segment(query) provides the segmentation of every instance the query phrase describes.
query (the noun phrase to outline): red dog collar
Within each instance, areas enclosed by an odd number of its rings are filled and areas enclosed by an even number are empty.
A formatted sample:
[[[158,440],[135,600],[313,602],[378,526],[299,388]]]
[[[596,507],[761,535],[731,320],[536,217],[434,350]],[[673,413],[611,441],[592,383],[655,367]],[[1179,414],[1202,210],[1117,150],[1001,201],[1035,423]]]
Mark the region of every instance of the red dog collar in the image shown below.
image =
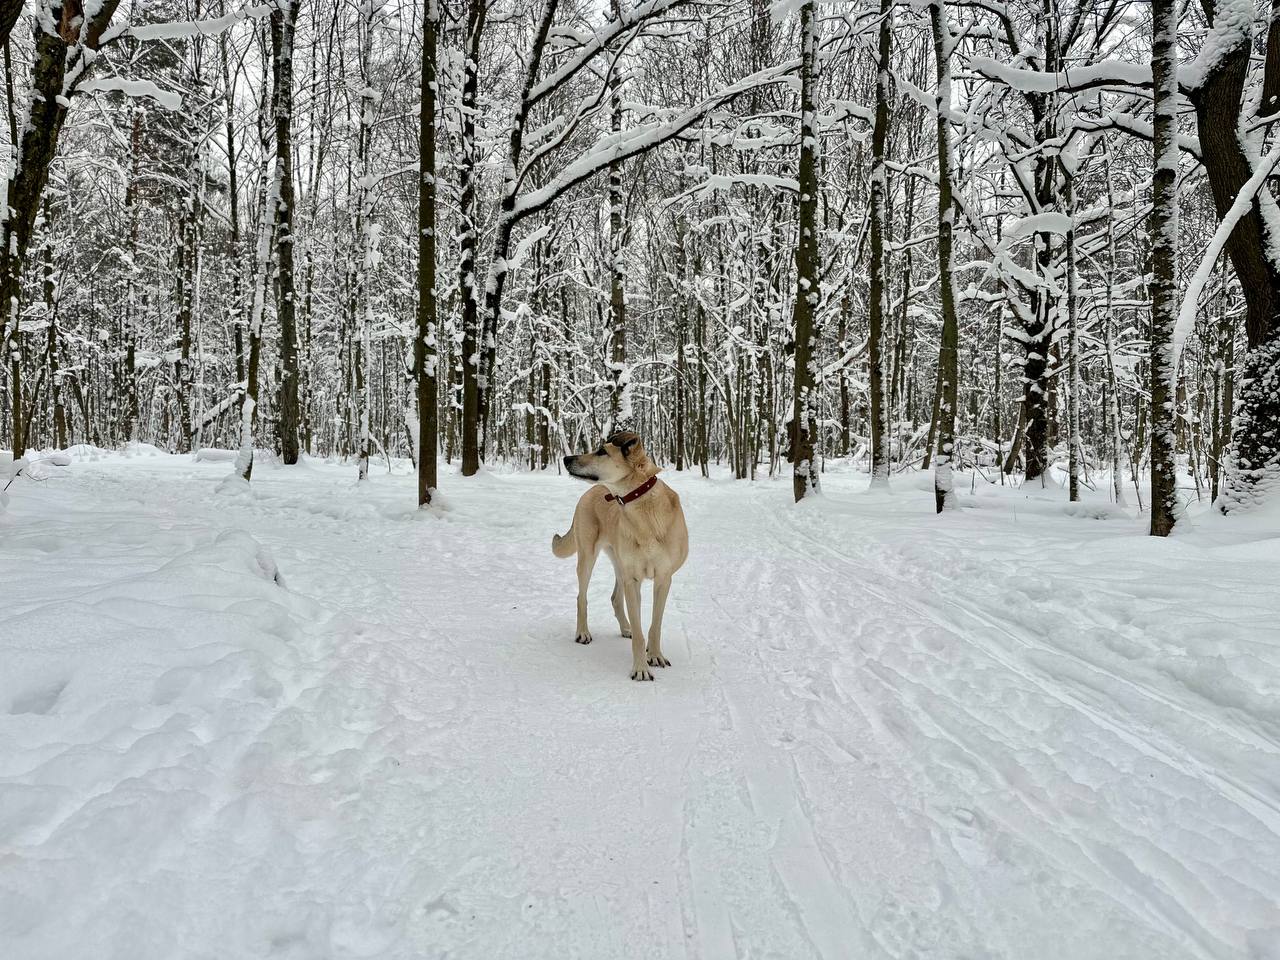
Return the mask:
[[[655,486],[658,479],[656,475],[651,477],[642,484],[623,496],[617,497],[609,493],[606,494],[606,501],[612,501],[617,500],[623,505],[630,503],[642,496]]]

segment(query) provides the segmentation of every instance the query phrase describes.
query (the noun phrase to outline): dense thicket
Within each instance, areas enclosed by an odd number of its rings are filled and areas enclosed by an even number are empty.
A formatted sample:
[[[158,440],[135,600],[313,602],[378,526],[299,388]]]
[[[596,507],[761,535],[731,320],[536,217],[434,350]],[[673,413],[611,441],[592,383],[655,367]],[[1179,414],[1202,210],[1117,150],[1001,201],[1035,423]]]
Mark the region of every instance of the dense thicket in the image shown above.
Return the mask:
[[[1185,5],[1111,1],[929,2],[470,0],[356,2],[289,0],[239,8],[224,0],[34,0],[5,39],[11,156],[3,250],[4,438],[21,448],[145,441],[180,452],[210,445],[352,457],[361,464],[430,447],[468,473],[497,458],[540,468],[624,422],[644,434],[652,455],[683,470],[721,461],[745,478],[847,457],[890,471],[935,467],[940,511],[957,467],[1044,484],[1061,461],[1074,498],[1085,483],[1148,501],[1145,477],[1156,477],[1158,533],[1177,520],[1174,466],[1229,509],[1254,503],[1273,483],[1280,454],[1280,241],[1268,177],[1280,89],[1280,48],[1269,6],[1234,0]]]

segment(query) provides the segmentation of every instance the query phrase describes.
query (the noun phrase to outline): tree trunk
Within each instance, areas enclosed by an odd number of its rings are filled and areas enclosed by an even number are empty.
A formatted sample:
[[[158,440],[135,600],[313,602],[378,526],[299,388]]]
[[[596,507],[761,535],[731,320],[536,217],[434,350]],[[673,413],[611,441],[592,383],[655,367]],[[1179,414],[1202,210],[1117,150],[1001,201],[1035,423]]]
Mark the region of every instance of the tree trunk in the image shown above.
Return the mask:
[[[68,442],[66,414],[62,397],[62,379],[60,373],[58,317],[58,291],[55,275],[52,240],[48,236],[44,245],[43,279],[45,306],[48,323],[47,362],[51,395],[53,439],[56,449],[66,449]],[[49,204],[46,199],[46,224],[51,220]]]
[[[674,387],[675,399],[675,470],[682,471],[685,465],[685,405],[687,373],[686,349],[689,308],[686,286],[687,261],[686,232],[682,218],[677,224],[676,319],[675,337],[676,341],[676,375]]]
[[[437,401],[437,351],[436,251],[436,128],[438,83],[437,74],[437,35],[440,19],[438,0],[426,0],[424,7],[420,118],[420,151],[418,229],[418,303],[414,358],[417,381],[418,431],[417,493],[419,506],[428,505],[437,483],[438,414]]]
[[[842,457],[849,457],[851,450],[851,407],[847,365],[842,362],[838,374],[840,414],[840,443],[838,455]],[[848,353],[848,320],[852,307],[851,295],[847,292],[842,295],[837,334],[837,351],[842,358]]]
[[[1126,505],[1122,476],[1124,444],[1118,395],[1118,387],[1115,369],[1115,349],[1112,317],[1108,316],[1105,323],[1107,414],[1111,437],[1112,455],[1111,459],[1113,496],[1117,505],[1122,507]]]
[[[1176,375],[1173,338],[1179,307],[1176,276],[1177,262],[1178,199],[1177,184],[1178,148],[1176,140],[1178,91],[1176,51],[1177,31],[1177,0],[1152,0],[1154,115],[1154,167],[1150,224],[1153,274],[1150,354],[1151,432],[1151,512],[1150,533],[1154,536],[1168,536],[1177,520],[1175,403]]]
[[[605,433],[609,434],[618,429],[632,427],[633,412],[631,408],[630,373],[627,366],[626,331],[626,305],[623,270],[623,254],[625,243],[625,201],[622,184],[622,162],[610,162],[608,172],[610,240],[610,330],[609,334],[610,352],[609,362],[610,396],[609,421]],[[620,87],[615,77],[611,84],[611,131],[615,137],[620,135],[622,127],[622,103]],[[619,4],[614,0],[615,16]]]
[[[460,236],[459,289],[461,298],[463,339],[462,344],[463,403],[462,420],[462,476],[472,476],[478,471],[480,462],[479,437],[479,391],[480,353],[479,308],[476,281],[478,236],[476,224],[475,173],[476,158],[475,125],[480,45],[487,14],[487,0],[470,0],[467,10],[467,48],[463,66],[463,82],[461,95],[459,192],[460,196],[459,230]]]
[[[194,136],[185,157],[189,171],[186,195],[180,201],[182,207],[179,219],[179,231],[177,255],[177,282],[176,297],[178,312],[179,356],[175,372],[179,421],[179,452],[188,453],[192,451],[192,390],[194,383],[192,364],[192,327],[194,291],[198,252],[198,222],[202,172],[199,165],[198,149]]]
[[[360,91],[356,157],[357,173],[356,219],[354,233],[360,252],[359,268],[355,272],[354,291],[354,328],[355,357],[353,368],[355,379],[355,397],[358,404],[358,443],[357,447],[358,481],[368,480],[372,444],[372,337],[374,293],[373,274],[379,259],[380,232],[372,217],[373,197],[372,155],[376,100],[373,84],[372,54],[375,10],[366,5],[362,10],[361,38],[359,67],[362,86]]]
[[[797,285],[793,317],[795,342],[795,365],[792,422],[793,494],[797,502],[819,489],[819,478],[814,458],[818,342],[817,313],[820,302],[819,277],[820,270],[817,228],[818,185],[817,160],[820,133],[817,119],[816,92],[819,65],[817,54],[817,14],[814,0],[804,0],[800,8],[801,54],[801,103],[798,217],[796,252]]]
[[[953,471],[958,374],[958,325],[952,272],[954,205],[952,195],[952,151],[950,135],[951,67],[950,63],[953,40],[941,0],[930,5],[937,77],[938,230],[939,277],[943,326],[938,365],[937,417],[935,479],[935,508],[938,513],[955,506]]]
[[[697,323],[695,325],[695,349],[698,367],[697,380],[696,440],[698,460],[701,474],[704,478],[709,476],[709,445],[706,400],[707,380],[706,353],[705,343],[706,333],[706,314],[705,309],[700,300],[696,304]],[[695,265],[695,276],[699,274],[700,259]]]
[[[228,256],[231,272],[231,288],[227,311],[228,321],[232,328],[235,363],[236,388],[240,393],[242,400],[247,386],[247,360],[245,351],[242,294],[242,260],[240,220],[239,213],[238,158],[234,107],[236,90],[231,67],[231,56],[225,32],[219,36],[219,49],[223,82],[225,129],[228,183],[227,200],[229,216]],[[136,224],[133,228],[133,246],[136,247]],[[225,0],[221,7],[225,13]]]
[[[1077,281],[1076,246],[1074,226],[1068,229],[1065,239],[1067,284],[1068,344],[1068,389],[1067,393],[1069,448],[1069,501],[1078,503],[1082,453],[1080,399],[1082,387],[1080,375],[1079,311]],[[1074,173],[1069,171],[1064,173],[1062,194],[1063,206],[1068,216],[1074,217]]]
[[[1044,478],[1049,468],[1049,451],[1053,412],[1052,389],[1048,374],[1055,330],[1053,298],[1049,290],[1037,288],[1032,295],[1031,318],[1023,330],[1024,361],[1023,370],[1026,425],[1024,435],[1025,482]],[[1033,167],[1036,214],[1052,210],[1056,192],[1055,183],[1059,162],[1046,147],[1059,136],[1054,94],[1032,93],[1026,96],[1034,124],[1036,143],[1047,146],[1038,151]],[[1043,0],[1041,15],[1044,25],[1044,71],[1052,73],[1058,69],[1059,59],[1057,25],[1058,10],[1052,0]],[[1053,233],[1036,232],[1033,242],[1034,267],[1038,276],[1047,278],[1054,272]]]
[[[887,179],[885,156],[889,125],[889,101],[892,81],[890,71],[893,0],[880,0],[875,107],[872,136],[872,160],[870,176],[870,242],[869,365],[871,468],[871,487],[887,488],[889,482],[890,468],[889,427],[884,378],[885,360],[884,356],[886,281],[886,260],[885,243]]]
[[[259,233],[255,249],[253,297],[249,315],[248,334],[249,340],[245,388],[241,404],[240,444],[234,468],[235,473],[248,483],[251,479],[254,456],[255,427],[259,389],[259,374],[263,321],[270,280],[271,245],[279,203],[279,163],[274,163],[265,188],[261,193]]]
[[[1244,508],[1258,501],[1280,472],[1280,393],[1275,382],[1280,376],[1280,266],[1264,223],[1260,202],[1256,197],[1247,212],[1238,222],[1225,245],[1246,303],[1245,325],[1248,349],[1239,385],[1231,448],[1225,460],[1225,482],[1218,504],[1225,511]],[[1223,31],[1229,39],[1197,87],[1188,96],[1195,108],[1201,153],[1218,216],[1225,217],[1241,188],[1253,174],[1253,167],[1240,136],[1242,99],[1250,65],[1251,29]],[[1201,3],[1217,24],[1215,4],[1210,0]],[[1269,57],[1267,74],[1276,76]]]
[[[277,312],[280,330],[280,379],[278,403],[279,425],[282,459],[285,464],[296,464],[299,457],[299,374],[294,271],[294,194],[292,137],[294,40],[300,0],[283,0],[270,16],[275,104],[274,116],[277,163],[279,170],[280,188],[276,243],[276,282]]]

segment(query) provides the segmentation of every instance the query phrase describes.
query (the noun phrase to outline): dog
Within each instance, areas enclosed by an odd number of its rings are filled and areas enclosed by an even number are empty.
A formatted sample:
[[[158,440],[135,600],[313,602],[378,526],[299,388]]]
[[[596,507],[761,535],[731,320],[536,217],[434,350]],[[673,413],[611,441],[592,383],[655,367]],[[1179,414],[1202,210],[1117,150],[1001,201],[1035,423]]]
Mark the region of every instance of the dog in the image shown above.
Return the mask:
[[[633,659],[631,680],[654,680],[651,668],[671,666],[661,649],[662,620],[673,576],[688,559],[688,532],[679,496],[657,477],[659,470],[648,456],[639,436],[629,431],[614,432],[595,452],[563,458],[568,474],[593,485],[578,501],[569,532],[553,536],[552,551],[559,559],[577,555],[578,578],[576,643],[592,643],[587,617],[587,590],[599,552],[603,549],[614,567],[615,583],[611,601],[622,636],[631,638]],[[641,583],[645,580],[653,580],[653,612],[647,640],[641,624]]]

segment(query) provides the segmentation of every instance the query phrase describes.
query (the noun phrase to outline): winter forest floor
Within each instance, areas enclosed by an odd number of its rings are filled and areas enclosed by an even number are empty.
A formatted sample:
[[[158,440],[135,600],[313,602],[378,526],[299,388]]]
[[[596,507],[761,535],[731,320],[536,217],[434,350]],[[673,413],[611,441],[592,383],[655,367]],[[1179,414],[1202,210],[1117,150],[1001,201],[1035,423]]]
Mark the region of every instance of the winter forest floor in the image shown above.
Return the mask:
[[[1167,542],[1144,537],[1144,521],[1106,506],[1103,493],[1070,510],[1061,490],[1044,495],[980,485],[957,514],[935,518],[926,477],[896,477],[892,496],[865,493],[865,474],[828,472],[823,499],[792,506],[790,479],[752,483],[666,472],[688,513],[692,553],[672,592],[663,647],[674,664],[645,685],[628,680],[630,655],[608,608],[611,573],[603,559],[593,584],[592,646],[573,644],[574,567],[549,551],[584,488],[554,473],[445,476],[446,510],[417,514],[406,465],[356,490],[351,466],[310,461],[294,469],[259,464],[251,491],[218,488],[231,466],[165,455],[82,453],[43,484],[19,478],[0,522],[0,942],[5,958],[587,958],[1278,958],[1280,942],[1280,523],[1197,514]]]

